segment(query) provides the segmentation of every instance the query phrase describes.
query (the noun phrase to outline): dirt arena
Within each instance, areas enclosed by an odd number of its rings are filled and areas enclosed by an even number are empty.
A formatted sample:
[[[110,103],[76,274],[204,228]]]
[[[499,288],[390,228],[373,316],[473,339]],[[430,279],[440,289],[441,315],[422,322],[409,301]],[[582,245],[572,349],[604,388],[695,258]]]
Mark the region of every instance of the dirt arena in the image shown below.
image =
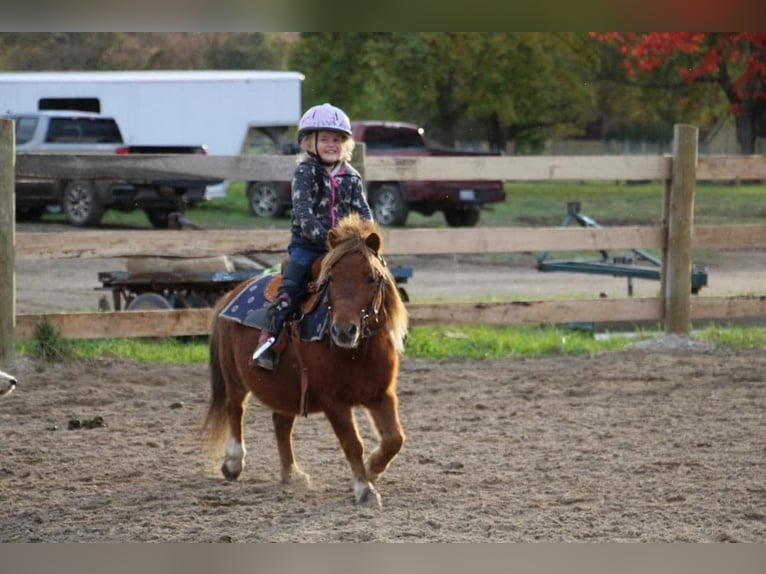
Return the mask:
[[[110,360],[87,363],[44,364],[21,358],[13,366],[20,383],[13,394],[0,398],[0,542],[327,542],[331,541],[442,542],[613,541],[766,542],[766,354],[762,349],[738,352],[666,337],[616,352],[590,357],[427,362],[404,358],[399,380],[401,416],[408,442],[378,483],[384,507],[379,511],[354,507],[350,473],[330,426],[321,415],[297,421],[295,443],[299,465],[313,477],[309,490],[281,486],[270,415],[254,401],[247,415],[246,439],[249,452],[241,480],[227,483],[218,471],[222,460],[206,458],[197,434],[207,406],[207,366],[171,366]],[[414,298],[548,296],[625,297],[625,279],[537,273],[529,266],[478,265],[456,258],[424,258],[403,262],[416,268],[408,290]],[[17,312],[98,309],[97,272],[124,269],[122,260],[17,261]],[[729,254],[709,264],[710,283],[704,294],[762,293],[766,278],[766,252]],[[357,418],[368,446],[375,441],[362,412]],[[652,294],[656,283],[637,281],[637,294]]]
[[[766,533],[766,355],[762,350],[736,353],[694,342],[659,340],[623,351],[588,357],[524,360],[427,362],[404,359],[399,382],[402,422],[408,437],[405,447],[378,484],[384,502],[381,510],[360,509],[354,506],[349,471],[328,423],[321,415],[298,420],[295,439],[298,462],[313,479],[309,490],[279,485],[277,458],[269,414],[254,401],[247,415],[247,465],[239,482],[225,482],[218,470],[221,461],[205,458],[197,434],[208,400],[207,366],[145,365],[115,359],[90,363],[42,364],[23,359],[17,360],[18,390],[0,401],[0,497],[2,542],[281,542],[369,541],[434,542],[613,541],[764,542]],[[375,440],[361,411],[358,417],[366,442]]]

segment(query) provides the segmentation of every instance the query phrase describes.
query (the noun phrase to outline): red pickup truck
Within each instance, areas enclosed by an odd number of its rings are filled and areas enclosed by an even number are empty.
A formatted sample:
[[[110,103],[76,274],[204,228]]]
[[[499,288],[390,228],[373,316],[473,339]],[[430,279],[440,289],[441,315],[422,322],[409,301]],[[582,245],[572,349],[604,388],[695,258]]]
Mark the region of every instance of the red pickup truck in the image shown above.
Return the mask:
[[[428,216],[442,210],[448,225],[455,227],[472,226],[478,222],[481,208],[488,203],[505,201],[504,182],[491,180],[459,181],[440,181],[373,181],[366,184],[368,198],[376,219],[381,225],[395,227],[404,225],[411,210]],[[355,141],[365,143],[367,155],[404,156],[408,157],[427,156],[456,156],[489,155],[485,153],[428,148],[423,137],[423,130],[416,125],[408,123],[376,121],[352,121],[352,131]],[[290,184],[283,182],[248,182],[247,193],[252,214],[259,216],[280,217],[290,206]]]

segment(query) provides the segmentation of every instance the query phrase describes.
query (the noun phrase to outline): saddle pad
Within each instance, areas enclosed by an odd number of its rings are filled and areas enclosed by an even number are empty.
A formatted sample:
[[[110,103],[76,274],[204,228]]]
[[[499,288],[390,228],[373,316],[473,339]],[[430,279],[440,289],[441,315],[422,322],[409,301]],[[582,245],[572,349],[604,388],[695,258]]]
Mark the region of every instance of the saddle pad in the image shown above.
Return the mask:
[[[265,295],[265,287],[274,275],[265,275],[263,276],[258,276],[250,280],[237,296],[230,301],[219,313],[220,317],[235,321],[240,323],[244,323],[246,316],[252,311],[266,306],[267,302]]]
[[[270,300],[266,296],[266,288],[274,275],[267,275],[254,278],[243,288],[241,292],[220,311],[219,317],[235,321],[243,325],[260,329],[264,327],[263,320],[265,315],[264,311]],[[317,341],[323,339],[327,327],[329,316],[329,308],[325,300],[326,295],[322,293],[322,303],[315,306],[311,312],[303,316],[299,323],[299,330],[301,341]]]

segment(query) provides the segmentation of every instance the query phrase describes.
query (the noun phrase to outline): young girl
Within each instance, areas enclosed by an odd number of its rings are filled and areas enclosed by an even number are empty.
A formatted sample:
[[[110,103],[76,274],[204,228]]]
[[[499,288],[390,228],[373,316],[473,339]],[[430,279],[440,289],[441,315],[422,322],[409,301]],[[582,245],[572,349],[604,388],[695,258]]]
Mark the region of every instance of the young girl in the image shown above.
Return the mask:
[[[292,209],[291,238],[288,248],[289,257],[277,295],[266,311],[266,328],[262,331],[254,357],[259,366],[270,370],[274,368],[275,354],[270,348],[282,328],[304,294],[313,262],[327,251],[327,233],[345,215],[356,211],[363,219],[372,220],[372,213],[364,194],[361,176],[349,163],[354,146],[349,118],[340,108],[327,103],[309,108],[299,122],[298,141],[305,153],[295,171],[292,180]]]

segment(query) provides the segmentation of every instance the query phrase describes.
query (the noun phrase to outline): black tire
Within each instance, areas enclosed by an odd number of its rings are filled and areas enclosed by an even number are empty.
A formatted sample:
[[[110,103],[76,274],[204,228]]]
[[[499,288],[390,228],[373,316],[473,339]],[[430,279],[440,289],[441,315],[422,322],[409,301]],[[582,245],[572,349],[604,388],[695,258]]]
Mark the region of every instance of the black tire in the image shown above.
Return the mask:
[[[444,213],[447,224],[452,227],[471,227],[476,225],[479,220],[480,215],[480,211],[478,207],[470,207],[466,208],[458,208],[444,211]]]
[[[127,305],[126,311],[145,310],[169,310],[174,307],[170,303],[164,296],[151,292],[141,294],[136,297]]]
[[[405,200],[399,187],[394,184],[384,184],[371,190],[369,202],[373,213],[374,219],[381,225],[389,227],[399,227],[404,226],[408,216],[409,210],[409,205]]]
[[[170,216],[175,210],[152,208],[146,208],[144,211],[149,221],[154,228],[159,229],[168,229],[169,226]]]
[[[257,217],[274,218],[279,218],[285,213],[286,209],[281,197],[281,192],[282,184],[279,182],[249,182],[247,190],[248,203],[252,214]]]
[[[99,224],[105,211],[105,207],[99,201],[94,183],[90,181],[75,180],[68,182],[64,190],[62,201],[63,210],[71,224],[82,227],[91,226],[95,226]]]

